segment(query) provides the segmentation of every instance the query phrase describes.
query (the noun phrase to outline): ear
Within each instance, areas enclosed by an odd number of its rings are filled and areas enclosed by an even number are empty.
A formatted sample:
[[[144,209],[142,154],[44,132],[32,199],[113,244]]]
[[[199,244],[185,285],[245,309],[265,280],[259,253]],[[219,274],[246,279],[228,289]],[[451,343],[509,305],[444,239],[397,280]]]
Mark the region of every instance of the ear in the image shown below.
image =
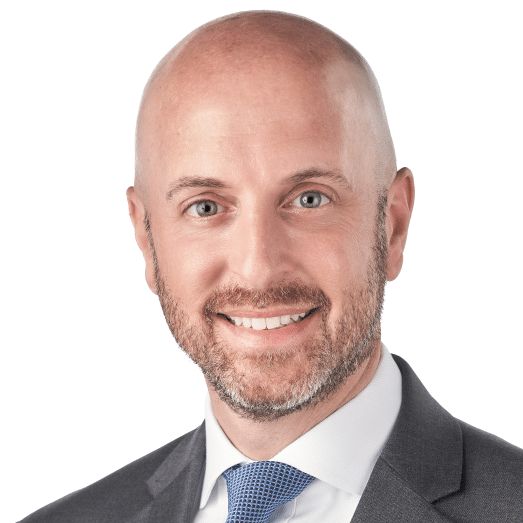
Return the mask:
[[[388,191],[388,203],[386,227],[388,243],[387,280],[392,281],[398,276],[401,270],[403,262],[403,253],[407,238],[408,229],[413,208],[415,191],[412,172],[407,168],[402,168],[398,172]]]
[[[128,204],[130,217],[135,230],[135,238],[138,245],[143,254],[146,265],[145,274],[147,284],[153,293],[157,294],[156,282],[154,264],[154,259],[145,224],[145,209],[133,186],[127,189],[126,193]]]

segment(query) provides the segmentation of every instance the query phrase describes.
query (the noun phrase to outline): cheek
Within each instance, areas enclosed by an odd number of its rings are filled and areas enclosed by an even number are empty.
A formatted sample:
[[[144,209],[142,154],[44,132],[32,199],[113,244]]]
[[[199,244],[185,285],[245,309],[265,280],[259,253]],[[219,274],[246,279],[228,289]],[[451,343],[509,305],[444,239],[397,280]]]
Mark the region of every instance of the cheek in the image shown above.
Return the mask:
[[[314,248],[304,251],[303,255],[309,266],[314,272],[314,277],[318,286],[331,298],[333,307],[338,303],[343,290],[350,286],[358,276],[359,254],[360,249],[338,230],[328,232],[316,238]]]
[[[158,261],[163,276],[175,296],[189,306],[194,305],[199,306],[208,298],[209,290],[216,286],[216,282],[223,270],[224,260],[216,246],[216,239],[209,235],[194,234],[174,235],[164,234],[162,238],[162,244],[158,251]]]
[[[325,231],[310,242],[311,248],[303,250],[303,259],[309,270],[315,284],[323,290],[332,301],[332,317],[338,317],[341,313],[348,294],[352,294],[366,287],[368,267],[372,259],[373,236],[368,237],[361,231],[338,224],[338,226]]]
[[[300,225],[282,222],[278,224],[282,229],[279,235],[280,241],[275,241],[271,248],[271,253],[278,252],[276,258],[282,261],[272,267],[276,274],[279,270],[293,270],[288,279],[296,277],[323,290],[331,300],[333,309],[338,309],[343,301],[344,293],[365,284],[368,264],[372,253],[372,233],[361,226],[363,220],[346,220],[340,219],[314,224]],[[185,231],[180,227],[176,233],[165,225],[158,234],[157,254],[161,272],[174,295],[188,308],[199,308],[205,303],[211,291],[236,279],[233,269],[237,260],[236,252],[244,246],[245,238],[238,234],[232,234],[231,229],[213,230],[206,229]],[[258,251],[258,255],[264,256],[264,251]]]
[[[368,255],[368,250],[363,239],[363,234],[353,228],[344,227],[342,223],[324,230],[321,234],[311,235],[307,244],[307,248],[302,250],[302,255],[309,260],[310,266],[314,267],[317,273],[323,274],[325,279],[333,286],[345,284],[358,276],[362,268],[366,266]]]

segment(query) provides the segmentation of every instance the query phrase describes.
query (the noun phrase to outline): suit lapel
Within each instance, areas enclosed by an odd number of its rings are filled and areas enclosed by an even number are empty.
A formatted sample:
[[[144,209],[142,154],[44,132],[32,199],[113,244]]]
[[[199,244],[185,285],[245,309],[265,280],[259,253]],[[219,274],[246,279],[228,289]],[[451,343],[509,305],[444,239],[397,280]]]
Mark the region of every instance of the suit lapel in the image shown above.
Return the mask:
[[[462,465],[462,434],[458,422],[435,401],[423,386],[408,364],[399,357],[393,356],[402,374],[402,404],[395,425],[384,449],[376,464],[359,504],[353,519],[353,523],[402,523],[413,521],[422,521],[426,523],[442,523],[451,521],[437,511],[433,504],[437,500],[458,490],[461,485]]]
[[[425,500],[392,469],[381,457],[377,462],[351,523],[408,523],[412,522],[435,523],[447,523],[451,521],[438,512],[433,505]]]
[[[407,363],[399,357],[393,356],[402,374],[402,403],[398,417],[388,441],[375,466],[351,523],[402,523],[422,521],[426,523],[451,523],[449,519],[437,511],[433,504],[437,500],[458,490],[461,484],[462,462],[462,435],[458,422],[431,397]],[[153,500],[131,519],[127,523],[191,523],[198,509],[205,470],[205,426],[203,423],[192,435],[183,438],[146,483]]]
[[[197,511],[204,479],[206,446],[205,441],[205,424],[203,423],[190,437],[183,440],[165,460],[147,482],[150,491],[154,500],[138,514],[133,522],[140,523],[191,523]]]

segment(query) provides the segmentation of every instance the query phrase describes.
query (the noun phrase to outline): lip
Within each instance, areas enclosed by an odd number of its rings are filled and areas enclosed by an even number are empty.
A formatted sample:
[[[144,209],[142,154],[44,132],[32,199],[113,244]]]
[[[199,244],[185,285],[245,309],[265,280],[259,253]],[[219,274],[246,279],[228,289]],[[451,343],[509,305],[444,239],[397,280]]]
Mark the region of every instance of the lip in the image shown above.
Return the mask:
[[[318,325],[321,317],[321,308],[318,308],[312,313],[297,323],[293,323],[277,329],[267,330],[257,330],[231,324],[227,319],[221,316],[214,315],[219,335],[224,337],[233,344],[242,343],[242,352],[247,352],[250,350],[260,350],[267,349],[284,348],[290,344],[294,347],[304,343],[311,339],[311,334]],[[312,309],[293,309],[293,311],[300,310],[307,312]],[[271,317],[258,315],[256,316],[242,316],[245,317]],[[267,315],[267,310],[262,313]],[[268,311],[272,314],[274,311]]]
[[[229,317],[254,318],[271,318],[280,316],[307,313],[314,308],[312,307],[305,308],[301,308],[275,309],[270,310],[254,311],[239,310],[223,311],[218,312]]]

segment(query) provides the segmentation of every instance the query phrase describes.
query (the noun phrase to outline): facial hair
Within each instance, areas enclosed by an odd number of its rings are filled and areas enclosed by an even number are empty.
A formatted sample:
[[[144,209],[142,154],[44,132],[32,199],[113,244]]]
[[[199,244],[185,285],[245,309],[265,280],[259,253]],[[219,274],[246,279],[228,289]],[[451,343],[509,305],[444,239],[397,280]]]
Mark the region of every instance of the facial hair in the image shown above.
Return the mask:
[[[332,303],[321,289],[304,283],[300,279],[279,282],[265,290],[246,289],[236,285],[216,289],[210,294],[203,311],[204,321],[192,322],[170,289],[159,266],[150,227],[150,216],[145,213],[145,224],[153,257],[157,292],[164,315],[171,332],[180,347],[200,368],[221,399],[239,416],[262,422],[271,421],[301,409],[312,407],[330,395],[371,356],[381,335],[380,326],[386,280],[387,238],[385,227],[387,195],[383,192],[378,198],[372,254],[366,273],[366,280],[359,286],[351,286],[351,291],[345,291],[342,312],[332,332],[327,323]],[[235,349],[216,336],[213,328],[217,313],[233,306],[237,308],[262,309],[278,305],[318,308],[317,314],[321,314],[321,324],[314,337],[303,345],[263,351],[247,355]]]

